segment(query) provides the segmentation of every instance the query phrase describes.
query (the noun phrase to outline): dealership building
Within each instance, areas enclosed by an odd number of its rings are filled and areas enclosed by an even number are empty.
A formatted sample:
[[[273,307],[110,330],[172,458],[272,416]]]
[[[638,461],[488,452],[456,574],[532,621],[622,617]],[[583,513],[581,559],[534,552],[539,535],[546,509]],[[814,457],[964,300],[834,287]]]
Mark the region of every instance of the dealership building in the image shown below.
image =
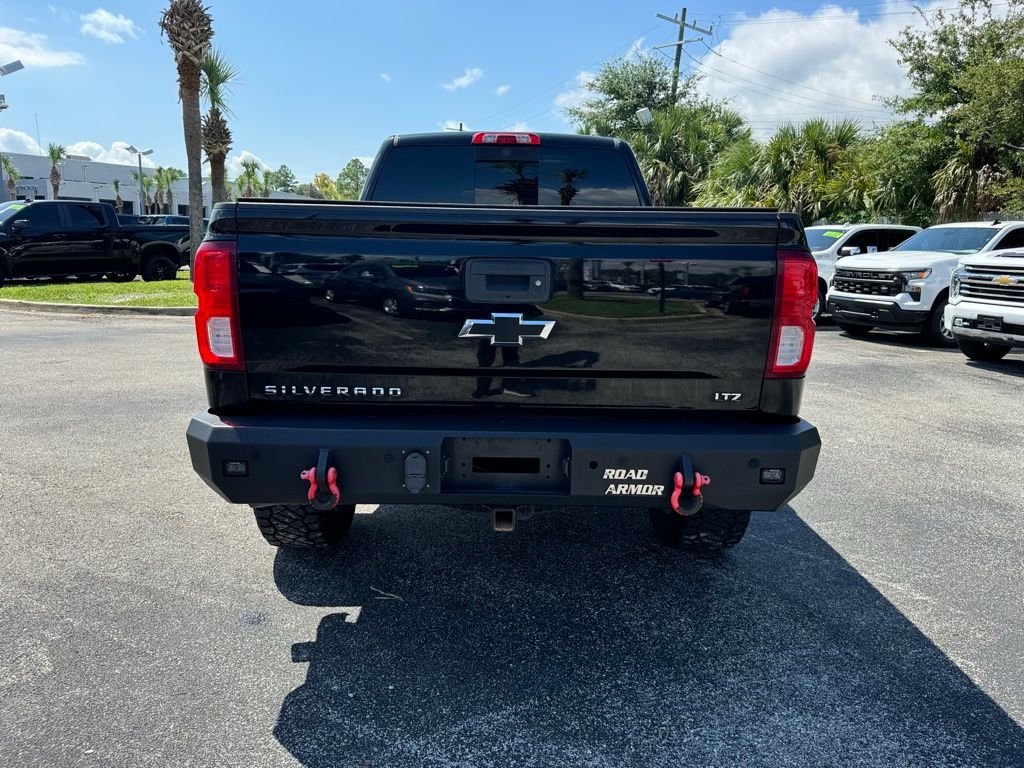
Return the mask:
[[[114,179],[119,179],[123,214],[141,213],[139,184],[132,178],[131,172],[137,170],[137,166],[98,162],[82,155],[70,155],[56,166],[61,177],[57,199],[115,203]],[[51,164],[47,156],[4,152],[16,168],[20,177],[15,183],[18,199],[53,199],[50,182]],[[172,185],[173,207],[171,214],[188,215],[188,179],[182,179]],[[208,180],[203,181],[204,216],[208,215],[211,207],[211,189]],[[290,193],[276,191],[271,194],[272,198],[291,199],[301,197]],[[144,175],[154,176],[155,168],[142,168]],[[3,186],[5,194],[7,186],[5,177]]]

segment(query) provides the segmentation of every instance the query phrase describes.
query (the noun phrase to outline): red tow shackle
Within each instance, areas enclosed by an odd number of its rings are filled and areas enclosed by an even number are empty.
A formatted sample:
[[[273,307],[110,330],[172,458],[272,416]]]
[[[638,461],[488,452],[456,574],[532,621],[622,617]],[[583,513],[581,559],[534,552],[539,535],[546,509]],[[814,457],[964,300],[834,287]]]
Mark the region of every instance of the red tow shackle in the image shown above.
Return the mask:
[[[317,510],[324,511],[332,509],[340,504],[341,496],[338,484],[338,470],[333,466],[328,468],[329,451],[321,449],[317,465],[307,470],[303,470],[300,475],[301,479],[307,481],[310,485],[307,495],[308,500]]]
[[[701,507],[703,503],[701,488],[712,484],[709,476],[693,470],[691,460],[685,455],[680,463],[681,469],[674,474],[673,483],[673,489],[670,499],[671,508],[677,514],[684,516],[695,514]],[[687,490],[686,479],[690,474],[693,478]],[[684,491],[688,491],[685,498]]]

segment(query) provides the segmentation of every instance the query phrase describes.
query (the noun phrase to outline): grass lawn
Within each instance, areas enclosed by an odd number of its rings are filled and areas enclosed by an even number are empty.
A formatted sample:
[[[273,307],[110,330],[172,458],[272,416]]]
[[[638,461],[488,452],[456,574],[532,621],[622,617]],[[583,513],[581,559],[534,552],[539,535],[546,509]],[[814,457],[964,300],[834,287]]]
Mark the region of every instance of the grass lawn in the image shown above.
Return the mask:
[[[584,300],[565,297],[558,297],[547,303],[544,308],[582,316],[616,318],[646,318],[703,314],[698,302],[667,300],[663,312],[659,311],[659,302],[657,297],[648,298],[612,297],[607,298],[594,296]]]
[[[179,271],[176,280],[145,282],[138,280],[130,282],[118,283],[101,280],[82,282],[76,280],[27,282],[7,282],[0,290],[0,299],[92,305],[148,306],[153,307],[196,307],[196,299],[187,271]]]

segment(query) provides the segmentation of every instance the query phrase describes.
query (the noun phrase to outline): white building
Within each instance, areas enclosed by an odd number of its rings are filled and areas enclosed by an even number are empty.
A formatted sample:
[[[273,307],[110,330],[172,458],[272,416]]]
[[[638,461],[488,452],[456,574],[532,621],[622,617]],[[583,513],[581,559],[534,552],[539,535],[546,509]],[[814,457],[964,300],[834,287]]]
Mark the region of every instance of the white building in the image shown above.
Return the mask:
[[[115,178],[120,180],[120,192],[123,203],[121,213],[132,214],[141,212],[139,186],[130,174],[138,167],[91,161],[88,157],[72,155],[57,165],[61,180],[58,197],[61,199],[115,203],[115,193],[112,183]],[[21,176],[15,183],[18,199],[52,199],[52,190],[49,180],[52,165],[47,156],[3,152],[11,160]],[[170,214],[188,215],[188,179],[181,179],[173,185],[173,209]],[[208,215],[211,207],[211,189],[208,181],[203,182],[204,216]],[[272,198],[300,198],[300,196],[283,192],[272,192]],[[143,174],[153,176],[156,169],[143,166]],[[6,194],[6,176],[3,185]]]

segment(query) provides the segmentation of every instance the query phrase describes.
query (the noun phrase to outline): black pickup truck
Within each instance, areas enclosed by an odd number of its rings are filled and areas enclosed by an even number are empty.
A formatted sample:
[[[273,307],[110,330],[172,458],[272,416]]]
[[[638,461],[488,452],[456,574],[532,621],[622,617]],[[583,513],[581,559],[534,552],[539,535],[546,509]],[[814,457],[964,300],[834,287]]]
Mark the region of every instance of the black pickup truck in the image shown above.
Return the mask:
[[[35,201],[22,203],[12,202],[0,207],[0,285],[9,278],[68,277],[90,278],[103,276],[116,281],[129,281],[140,275],[146,280],[173,279],[179,267],[189,261],[189,229],[187,225],[150,226],[121,224],[111,204],[73,201]]]
[[[664,542],[713,549],[733,546],[743,536],[751,510],[774,510],[793,498],[813,477],[820,446],[818,432],[797,416],[813,343],[816,272],[798,216],[769,210],[653,208],[629,146],[613,138],[518,133],[444,133],[393,137],[383,144],[358,203],[244,201],[216,206],[207,237],[196,255],[197,331],[210,405],[186,429],[194,469],[224,499],[253,506],[258,526],[271,545],[304,547],[335,545],[349,531],[355,503],[436,504],[491,510],[496,529],[510,529],[522,508],[598,505],[649,509],[656,533]],[[758,298],[722,303],[738,284],[759,285]]]

